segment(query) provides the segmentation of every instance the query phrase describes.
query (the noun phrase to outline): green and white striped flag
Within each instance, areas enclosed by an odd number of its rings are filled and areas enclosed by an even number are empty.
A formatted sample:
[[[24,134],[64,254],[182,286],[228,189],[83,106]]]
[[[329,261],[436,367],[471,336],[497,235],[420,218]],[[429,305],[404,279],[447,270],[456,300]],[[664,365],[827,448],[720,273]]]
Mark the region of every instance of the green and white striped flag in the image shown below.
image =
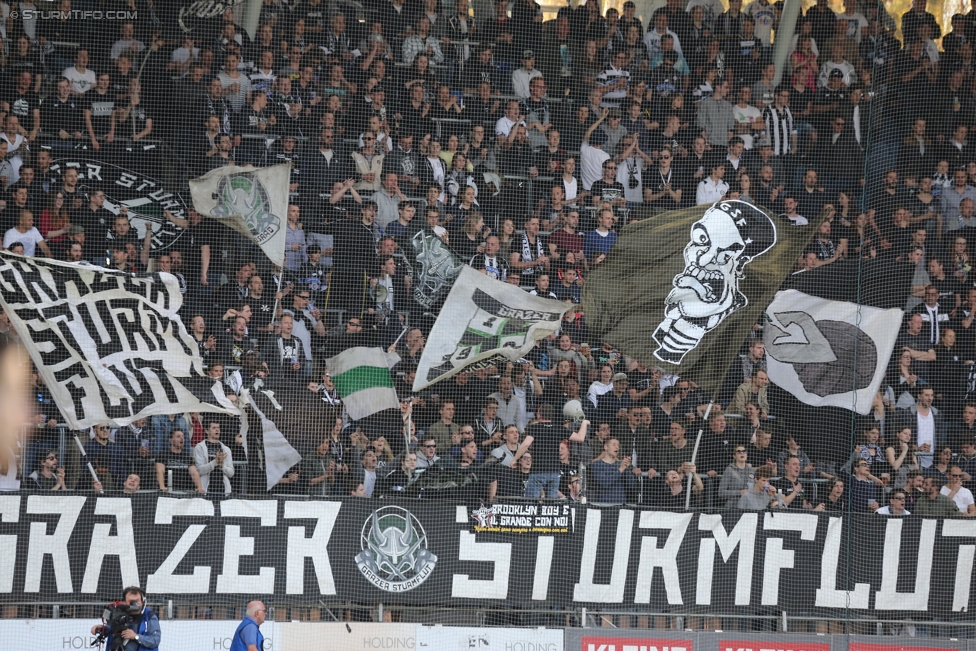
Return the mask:
[[[354,347],[346,350],[326,361],[334,384],[351,419],[357,420],[389,408],[399,409],[399,403],[393,384],[390,368],[401,360],[395,353],[385,353],[381,348]]]

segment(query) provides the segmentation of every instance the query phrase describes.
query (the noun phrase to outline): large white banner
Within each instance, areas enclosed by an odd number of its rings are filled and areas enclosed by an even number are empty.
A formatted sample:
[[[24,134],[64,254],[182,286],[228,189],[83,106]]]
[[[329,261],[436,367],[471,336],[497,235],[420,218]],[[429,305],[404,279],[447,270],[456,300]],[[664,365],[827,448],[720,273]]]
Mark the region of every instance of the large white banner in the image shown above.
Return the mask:
[[[883,309],[847,302],[828,300],[791,289],[778,292],[766,311],[767,323],[763,331],[769,380],[805,403],[816,407],[825,406],[842,407],[863,414],[869,413],[888,366],[902,321],[903,311],[899,309]]]
[[[182,303],[178,280],[170,274],[135,275],[93,266],[24,257],[0,251],[0,302],[71,429],[83,429],[105,421],[120,426],[149,415],[192,412],[240,413],[225,396],[220,385],[205,376],[197,346],[177,315]]]
[[[413,390],[418,391],[438,381],[449,378],[462,371],[467,372],[516,361],[528,353],[538,341],[557,331],[570,304],[529,294],[518,287],[490,278],[466,265],[460,273],[437,317],[419,363]]]
[[[274,264],[284,266],[290,168],[287,163],[264,168],[249,166],[227,166],[215,169],[203,176],[189,182],[194,208],[201,214],[215,219],[245,236],[259,246]]]

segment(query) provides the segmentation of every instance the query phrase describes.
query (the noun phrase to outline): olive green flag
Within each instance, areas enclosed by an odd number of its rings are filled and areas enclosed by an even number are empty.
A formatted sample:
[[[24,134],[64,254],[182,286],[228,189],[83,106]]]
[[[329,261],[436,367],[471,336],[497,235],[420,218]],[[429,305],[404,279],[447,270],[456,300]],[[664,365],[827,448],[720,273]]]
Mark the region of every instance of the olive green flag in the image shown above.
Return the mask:
[[[744,201],[730,200],[664,213],[624,226],[607,259],[591,270],[583,290],[583,310],[593,339],[609,342],[625,354],[696,382],[710,396],[718,389],[733,358],[787,275],[793,271],[799,255],[817,229],[816,221],[800,227]]]

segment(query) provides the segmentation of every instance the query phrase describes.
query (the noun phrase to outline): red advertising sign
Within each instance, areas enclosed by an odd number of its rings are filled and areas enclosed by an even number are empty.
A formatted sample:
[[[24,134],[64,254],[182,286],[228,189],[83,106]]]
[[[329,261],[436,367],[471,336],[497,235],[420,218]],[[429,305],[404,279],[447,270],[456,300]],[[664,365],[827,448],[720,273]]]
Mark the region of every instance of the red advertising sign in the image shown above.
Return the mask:
[[[719,640],[719,651],[830,651],[830,642],[806,642],[790,640],[782,636],[777,636],[773,639],[733,640]]]
[[[694,651],[692,640],[657,638],[638,638],[594,636],[584,636],[581,641],[581,651]]]

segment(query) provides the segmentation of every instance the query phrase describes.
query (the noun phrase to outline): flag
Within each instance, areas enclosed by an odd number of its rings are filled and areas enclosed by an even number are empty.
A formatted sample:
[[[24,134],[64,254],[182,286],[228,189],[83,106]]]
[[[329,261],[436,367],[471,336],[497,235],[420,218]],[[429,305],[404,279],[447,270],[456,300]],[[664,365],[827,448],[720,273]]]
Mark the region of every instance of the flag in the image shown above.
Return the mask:
[[[187,205],[178,187],[165,180],[174,175],[167,173],[172,158],[158,150],[140,151],[138,155],[121,157],[125,168],[108,162],[89,150],[55,150],[60,157],[50,164],[50,176],[63,175],[69,169],[75,169],[79,175],[78,192],[90,196],[101,190],[105,195],[104,208],[115,215],[120,214],[120,207],[126,207],[132,229],[129,233],[138,232],[144,236],[146,229],[152,230],[151,245],[153,252],[181,250],[190,237],[186,230],[176,226],[164,216],[165,211],[180,219],[187,219]],[[88,231],[86,245],[96,244],[100,248],[110,248],[113,232],[110,228],[104,237],[106,241],[99,241],[103,236]],[[49,179],[43,179],[44,183],[50,186]]]
[[[249,166],[226,166],[212,170],[202,177],[189,181],[194,208],[200,213],[213,218],[240,233],[259,246],[274,264],[284,267],[286,232],[283,228],[287,218],[289,190],[290,167],[287,163],[264,168]]]
[[[910,291],[915,265],[900,262],[850,260],[831,264],[790,277],[767,308],[764,338],[769,380],[804,403],[815,407],[834,406],[868,415],[887,370],[904,314],[903,307]]]
[[[223,392],[220,383],[205,375],[197,344],[184,327],[178,313],[182,303],[179,281],[169,273],[131,274],[95,266],[24,257],[0,251],[0,304],[24,345],[70,428],[80,430],[105,422],[120,426],[151,415],[191,412],[240,413]]]
[[[282,407],[275,399],[271,391],[255,391],[253,395],[248,389],[242,389],[241,397],[246,405],[252,407],[260,423],[261,436],[268,492],[278,483],[287,471],[302,460],[302,456],[289,442],[276,423],[267,416],[265,410],[274,415],[274,410],[281,411]],[[241,420],[241,437],[246,455],[248,455],[247,445],[249,424],[247,414],[243,412]],[[264,411],[258,404],[264,404]]]
[[[592,269],[583,290],[584,315],[594,341],[606,341],[640,361],[697,382],[710,395],[721,385],[726,369],[787,274],[792,271],[803,248],[817,228],[816,220],[805,226],[795,226],[748,203],[729,200],[661,214],[625,226],[606,260]]]
[[[409,246],[404,246],[404,254],[414,279],[412,291],[412,297],[419,305],[434,312],[447,295],[459,274],[467,266],[430,228],[420,228],[408,238]]]
[[[249,37],[253,43],[260,19],[260,15],[263,4],[262,0],[236,0],[232,2],[218,3],[206,2],[198,0],[183,0],[178,12],[178,23],[182,30],[187,33],[198,31],[196,37],[200,42],[203,37],[198,32],[216,29],[214,23],[217,17],[222,17],[225,9],[233,8],[234,21]]]
[[[419,363],[413,390],[418,391],[433,383],[463,372],[468,372],[508,362],[514,362],[530,352],[537,341],[554,333],[559,329],[563,315],[571,308],[570,304],[529,294],[517,287],[491,278],[465,265],[455,281],[430,333]]]
[[[351,419],[357,420],[386,409],[399,409],[399,403],[393,384],[390,368],[401,360],[395,353],[385,353],[381,348],[354,347],[346,350],[327,360],[327,365],[336,388]]]

